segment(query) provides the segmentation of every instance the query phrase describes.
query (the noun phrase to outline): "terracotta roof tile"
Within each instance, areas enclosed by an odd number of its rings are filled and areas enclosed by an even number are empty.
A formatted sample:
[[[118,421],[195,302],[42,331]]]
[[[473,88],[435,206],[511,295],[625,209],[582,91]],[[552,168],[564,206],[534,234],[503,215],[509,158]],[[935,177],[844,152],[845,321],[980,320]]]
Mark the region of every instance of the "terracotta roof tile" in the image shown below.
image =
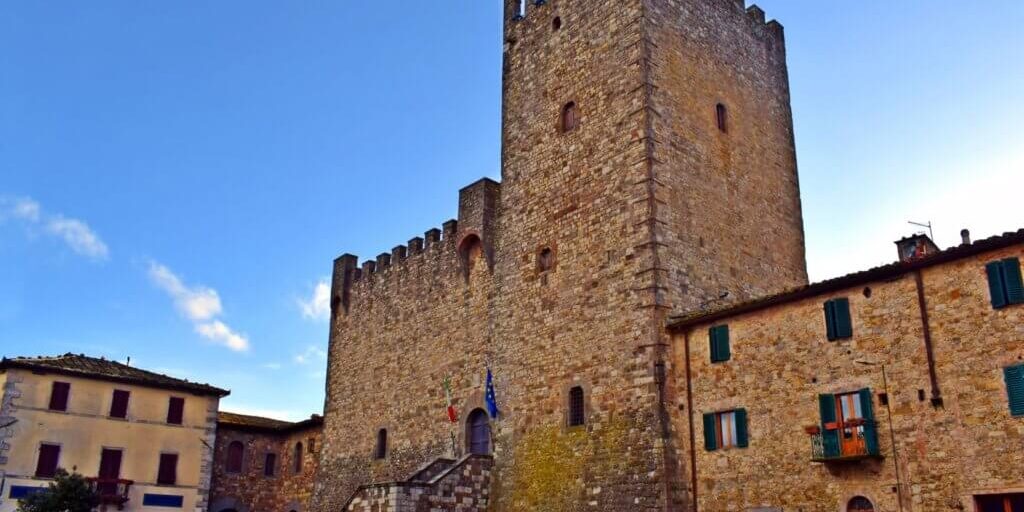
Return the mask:
[[[253,430],[275,432],[279,432],[283,433],[322,425],[323,421],[322,416],[314,414],[309,419],[298,422],[292,422],[263,417],[228,412],[223,411],[218,413],[218,427],[224,427],[242,430]]]

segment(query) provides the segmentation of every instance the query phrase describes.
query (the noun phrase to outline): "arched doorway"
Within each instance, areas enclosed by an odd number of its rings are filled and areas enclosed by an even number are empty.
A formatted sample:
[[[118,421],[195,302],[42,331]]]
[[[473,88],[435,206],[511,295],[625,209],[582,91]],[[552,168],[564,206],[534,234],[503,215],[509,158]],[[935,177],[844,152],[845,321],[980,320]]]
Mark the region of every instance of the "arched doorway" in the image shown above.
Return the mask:
[[[487,412],[482,409],[474,409],[467,418],[467,431],[466,438],[469,452],[472,454],[483,455],[488,455],[491,453],[490,426],[490,419]]]
[[[858,496],[851,499],[847,507],[847,512],[874,512],[875,509],[871,501],[866,498],[861,496]]]

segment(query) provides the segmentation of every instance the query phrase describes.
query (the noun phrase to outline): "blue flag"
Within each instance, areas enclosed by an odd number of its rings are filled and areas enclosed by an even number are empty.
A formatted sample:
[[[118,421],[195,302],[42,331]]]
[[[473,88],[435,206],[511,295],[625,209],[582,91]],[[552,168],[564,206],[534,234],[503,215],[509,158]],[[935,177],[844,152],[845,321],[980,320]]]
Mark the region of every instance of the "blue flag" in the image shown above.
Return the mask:
[[[485,400],[488,411],[491,417],[496,419],[500,412],[497,405],[496,396],[491,369],[488,366],[487,371],[485,396]]]

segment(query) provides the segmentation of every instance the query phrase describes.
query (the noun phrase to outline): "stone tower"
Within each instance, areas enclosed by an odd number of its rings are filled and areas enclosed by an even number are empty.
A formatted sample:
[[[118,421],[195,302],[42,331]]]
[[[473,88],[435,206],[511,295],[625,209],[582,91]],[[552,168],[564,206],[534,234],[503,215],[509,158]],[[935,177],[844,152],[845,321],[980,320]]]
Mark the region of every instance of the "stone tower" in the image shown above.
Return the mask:
[[[321,510],[337,510],[359,484],[404,478],[436,457],[466,450],[471,433],[463,423],[449,425],[443,413],[442,379],[450,375],[460,422],[484,404],[482,375],[486,364],[493,369],[501,414],[491,425],[494,460],[490,499],[495,510],[683,510],[689,497],[688,439],[673,375],[683,362],[671,360],[665,326],[671,314],[772,293],[806,283],[802,223],[782,26],[740,0],[506,0],[503,99],[502,184],[485,179],[460,191],[459,219],[357,267],[357,257],[345,254],[335,262],[323,458],[315,502]],[[387,430],[387,456],[379,458],[379,433]]]

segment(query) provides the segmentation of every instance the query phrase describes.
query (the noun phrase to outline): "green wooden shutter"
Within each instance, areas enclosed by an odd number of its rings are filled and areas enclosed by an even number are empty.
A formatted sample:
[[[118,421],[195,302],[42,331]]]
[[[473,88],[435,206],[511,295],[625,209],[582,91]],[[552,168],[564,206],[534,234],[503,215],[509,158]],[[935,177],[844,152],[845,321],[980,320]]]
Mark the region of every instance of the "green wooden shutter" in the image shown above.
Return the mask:
[[[1010,304],[1020,304],[1024,303],[1024,282],[1022,282],[1021,268],[1020,261],[1016,258],[1010,258],[1002,261],[1002,268],[1003,278],[1006,294],[1006,301]]]
[[[709,331],[711,362],[715,363],[727,361],[731,358],[731,354],[729,340],[729,330],[727,325],[711,327]]]
[[[834,309],[834,303],[831,301],[826,301],[824,305],[824,311],[826,324],[827,338],[829,341],[833,341],[837,340],[835,314]]]
[[[1013,416],[1024,416],[1024,365],[1017,365],[1019,366],[1008,367],[1004,369],[1004,375],[1006,383],[1009,402],[1010,411]]]
[[[714,451],[717,449],[716,422],[716,415],[713,413],[707,413],[703,415],[704,437],[706,451]]]
[[[737,446],[741,448],[747,448],[749,444],[748,417],[747,411],[744,409],[737,409],[735,412],[735,417],[737,432]]]
[[[833,308],[835,319],[835,333],[837,339],[844,339],[853,337],[852,321],[849,302],[848,298],[841,298],[833,300]]]
[[[866,447],[869,454],[875,455],[879,454],[878,430],[873,409],[873,398],[871,390],[868,387],[859,391],[859,397],[861,404],[863,420],[865,420],[864,433]]]
[[[830,394],[819,395],[819,408],[822,425],[821,430],[823,445],[823,449],[825,457],[838,457],[840,453],[839,436],[838,429],[830,429],[825,425],[837,422],[836,413],[836,405],[835,396]]]
[[[996,309],[1002,308],[1008,305],[1007,297],[1003,279],[1003,262],[992,262],[986,265],[986,271],[988,278],[989,287],[992,306]]]

